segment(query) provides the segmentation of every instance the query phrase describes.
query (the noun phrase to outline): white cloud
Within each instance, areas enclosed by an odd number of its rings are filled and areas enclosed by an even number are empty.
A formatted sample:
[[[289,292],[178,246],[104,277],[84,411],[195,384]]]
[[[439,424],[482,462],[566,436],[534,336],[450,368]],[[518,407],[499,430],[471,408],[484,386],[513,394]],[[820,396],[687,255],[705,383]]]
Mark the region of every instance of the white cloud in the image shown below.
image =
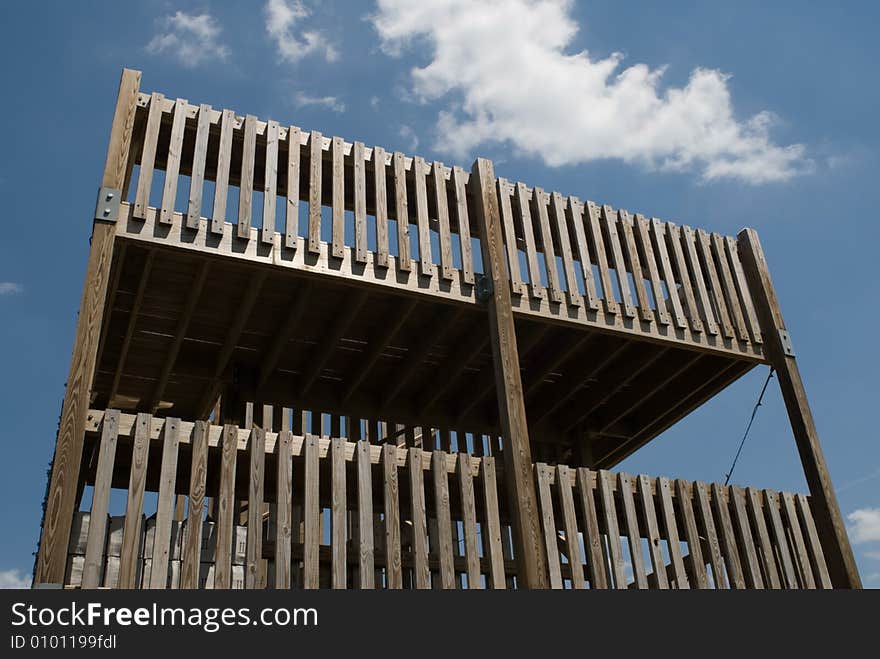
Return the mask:
[[[23,292],[23,287],[21,284],[13,282],[0,282],[0,296],[7,295],[14,295],[19,294]]]
[[[697,67],[684,87],[661,87],[665,67],[653,68],[639,62],[623,69],[621,52],[602,58],[586,51],[568,52],[579,27],[570,15],[571,0],[496,0],[476,3],[469,0],[378,0],[378,10],[371,18],[385,53],[396,57],[419,40],[419,51],[429,53],[430,63],[411,71],[412,92],[424,102],[450,97],[453,103],[438,114],[436,147],[459,158],[473,157],[476,147],[490,142],[509,143],[520,152],[541,157],[550,166],[572,165],[609,157],[651,168],[698,171],[705,180],[728,178],[755,184],[785,180],[814,168],[802,144],[776,145],[768,134],[777,117],[765,110],[742,122],[735,118],[725,73]]]
[[[297,107],[316,106],[323,106],[336,113],[343,113],[346,105],[335,96],[323,96],[321,97],[308,95],[302,92],[297,92],[294,97],[294,103]]]
[[[268,0],[265,7],[266,20],[265,25],[268,35],[276,44],[280,57],[284,60],[294,63],[311,54],[322,55],[327,62],[335,62],[338,58],[338,52],[322,32],[315,30],[305,30],[295,24],[299,21],[309,16],[310,12],[300,0]]]
[[[853,542],[857,544],[861,543],[880,542],[880,508],[864,508],[857,509],[847,515],[847,518],[851,525],[848,530]]]
[[[10,570],[0,570],[0,589],[29,589],[31,586],[31,575],[25,575],[22,571],[15,569]]]
[[[406,149],[411,152],[417,151],[419,144],[419,140],[414,130],[409,125],[401,125],[398,132],[399,136],[406,142]]]
[[[376,110],[378,109],[380,104],[380,100],[378,96],[375,95],[370,98],[370,104],[373,109]]]
[[[212,15],[205,13],[197,15],[178,11],[174,14],[167,16],[161,21],[163,31],[155,35],[145,48],[149,53],[156,54],[166,53],[175,57],[186,67],[193,67],[205,61],[213,59],[224,59],[229,55],[226,46],[220,42],[221,28]]]

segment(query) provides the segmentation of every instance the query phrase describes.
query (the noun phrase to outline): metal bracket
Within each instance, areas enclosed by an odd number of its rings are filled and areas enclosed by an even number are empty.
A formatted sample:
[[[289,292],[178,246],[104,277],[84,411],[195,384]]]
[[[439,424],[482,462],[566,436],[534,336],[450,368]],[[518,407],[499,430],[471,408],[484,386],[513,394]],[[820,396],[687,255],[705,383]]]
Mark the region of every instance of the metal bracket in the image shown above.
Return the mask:
[[[118,221],[121,199],[121,190],[107,187],[101,187],[98,193],[95,210],[94,220],[114,222]]]
[[[783,329],[779,329],[779,334],[780,342],[784,355],[790,357],[795,357],[795,354],[791,338],[787,330]]]
[[[481,304],[486,304],[494,293],[494,288],[493,283],[490,277],[484,274],[478,274],[475,278],[475,294],[477,301]]]

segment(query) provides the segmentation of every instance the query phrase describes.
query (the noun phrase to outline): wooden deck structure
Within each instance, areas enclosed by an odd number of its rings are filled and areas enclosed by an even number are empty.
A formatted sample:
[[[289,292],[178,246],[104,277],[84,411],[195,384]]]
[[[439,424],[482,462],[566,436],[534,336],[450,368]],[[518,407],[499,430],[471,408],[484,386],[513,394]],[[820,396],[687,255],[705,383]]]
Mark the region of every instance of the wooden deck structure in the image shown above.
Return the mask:
[[[757,235],[722,236],[497,178],[490,161],[477,159],[470,171],[227,111],[140,91],[140,73],[126,69],[122,77],[93,228],[91,248],[36,567],[36,582],[97,587],[605,587],[860,587],[859,578]],[[810,490],[805,496],[614,473],[607,470],[760,363],[776,367]],[[126,494],[125,516],[107,516],[113,490]],[[145,510],[146,493],[156,493],[156,512]],[[85,487],[93,488],[87,509],[80,511]]]

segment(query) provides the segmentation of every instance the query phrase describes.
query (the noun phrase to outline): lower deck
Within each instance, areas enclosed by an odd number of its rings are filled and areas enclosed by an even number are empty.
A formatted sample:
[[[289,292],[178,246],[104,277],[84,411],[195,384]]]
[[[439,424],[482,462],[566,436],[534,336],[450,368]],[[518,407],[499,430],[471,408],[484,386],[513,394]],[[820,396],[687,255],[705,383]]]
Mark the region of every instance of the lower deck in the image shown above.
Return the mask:
[[[72,587],[185,588],[517,588],[518,582],[503,463],[503,443],[496,438],[453,437],[454,445],[444,450],[439,433],[421,435],[413,447],[378,438],[350,441],[346,438],[188,422],[91,409],[88,420],[83,482],[92,487],[90,507],[77,514],[71,538],[65,584]],[[538,462],[533,468],[551,587],[558,588],[829,588],[830,583],[808,496],[571,467]],[[126,513],[108,517],[111,498],[118,498]]]

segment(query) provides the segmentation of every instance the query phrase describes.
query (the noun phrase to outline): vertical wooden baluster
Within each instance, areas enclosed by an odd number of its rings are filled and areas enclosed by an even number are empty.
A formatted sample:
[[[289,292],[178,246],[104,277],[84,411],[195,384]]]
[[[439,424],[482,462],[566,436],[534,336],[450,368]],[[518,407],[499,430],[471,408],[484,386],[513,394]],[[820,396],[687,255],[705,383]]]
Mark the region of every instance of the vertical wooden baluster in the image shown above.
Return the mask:
[[[186,227],[198,230],[201,214],[207,152],[211,123],[212,109],[210,105],[203,104],[199,107],[191,173],[191,179],[186,219]]]
[[[345,254],[344,231],[345,218],[344,214],[345,208],[344,173],[344,140],[339,137],[333,137],[331,144],[332,183],[331,188],[332,192],[331,199],[331,253],[333,257],[341,259]]]
[[[588,246],[583,217],[584,207],[580,200],[573,196],[569,197],[568,210],[574,229],[576,243],[577,255],[581,265],[585,288],[586,305],[590,310],[595,311],[599,309],[598,297],[592,270],[592,264]]]
[[[309,166],[309,204],[308,235],[308,251],[313,254],[319,254],[321,242],[321,224],[323,148],[323,138],[320,132],[312,131],[309,138],[310,161]]]
[[[242,162],[240,182],[239,209],[237,232],[238,238],[249,239],[252,219],[253,189],[256,142],[256,117],[248,114],[245,119],[242,153]]]
[[[159,93],[152,93],[150,101],[139,171],[134,208],[132,215],[135,219],[146,219],[146,210],[149,205],[152,180],[154,171],[159,131],[161,123],[162,109],[164,102],[164,96]]]
[[[399,270],[406,272],[411,271],[411,255],[409,229],[409,215],[406,182],[406,171],[404,154],[395,151],[392,161],[394,174],[395,200],[395,214],[397,223],[398,243],[398,251],[397,266]]]
[[[163,193],[159,215],[159,222],[165,224],[172,224],[174,209],[177,193],[178,181],[183,145],[183,139],[186,120],[187,101],[182,98],[175,101],[169,147],[166,162],[166,168]]]
[[[235,484],[238,441],[238,426],[228,424],[223,427],[221,467],[219,493],[217,500],[216,542],[214,584],[214,589],[229,589],[231,585],[231,557],[235,519]]]
[[[106,539],[107,521],[119,426],[119,410],[107,410],[103,418],[99,452],[90,512],[90,518],[83,569],[81,589],[93,589],[101,585],[101,570]]]
[[[212,210],[211,227],[211,233],[222,234],[224,230],[224,224],[226,220],[227,198],[232,152],[232,141],[236,118],[233,111],[227,109],[222,111],[221,122],[221,130],[216,171],[215,192]]]
[[[250,432],[249,445],[249,457],[250,461],[248,499],[246,557],[245,574],[245,588],[250,589],[260,588],[264,582],[262,541],[263,533],[263,510],[264,492],[266,428],[255,428]],[[267,424],[264,418],[263,423],[271,427],[271,423]]]
[[[122,543],[118,584],[119,589],[129,589],[136,588],[137,565],[142,534],[143,503],[146,480],[152,417],[148,414],[138,413],[135,424],[131,464],[129,476],[129,484]]]
[[[272,244],[274,239],[277,198],[279,137],[280,129],[278,122],[274,121],[268,121],[266,129],[266,154],[263,193],[264,191],[261,233],[261,239],[263,243]]]

